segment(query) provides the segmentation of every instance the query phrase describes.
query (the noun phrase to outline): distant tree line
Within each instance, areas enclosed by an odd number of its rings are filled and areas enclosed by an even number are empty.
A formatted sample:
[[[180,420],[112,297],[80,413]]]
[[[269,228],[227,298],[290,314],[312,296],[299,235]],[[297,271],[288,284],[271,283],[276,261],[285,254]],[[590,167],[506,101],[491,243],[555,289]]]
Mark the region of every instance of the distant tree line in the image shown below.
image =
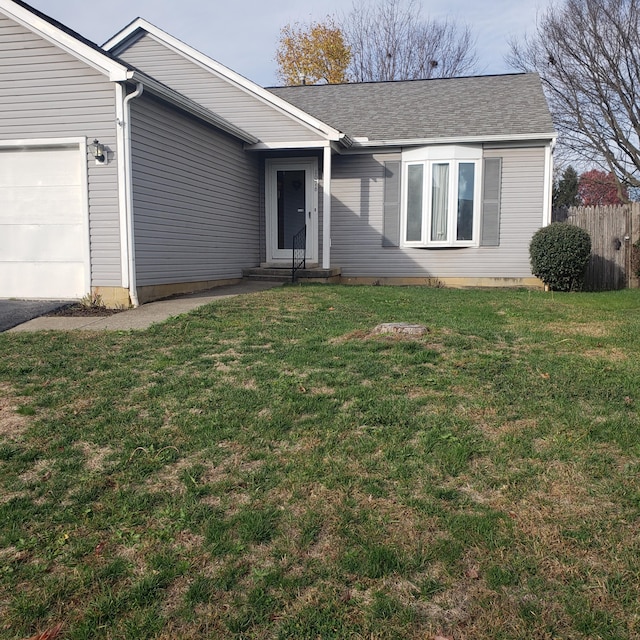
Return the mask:
[[[614,174],[594,169],[585,172],[579,175],[572,166],[568,166],[559,178],[554,182],[553,195],[553,208],[566,208],[576,206],[594,206],[622,204],[629,201],[629,192],[624,186],[621,191]]]

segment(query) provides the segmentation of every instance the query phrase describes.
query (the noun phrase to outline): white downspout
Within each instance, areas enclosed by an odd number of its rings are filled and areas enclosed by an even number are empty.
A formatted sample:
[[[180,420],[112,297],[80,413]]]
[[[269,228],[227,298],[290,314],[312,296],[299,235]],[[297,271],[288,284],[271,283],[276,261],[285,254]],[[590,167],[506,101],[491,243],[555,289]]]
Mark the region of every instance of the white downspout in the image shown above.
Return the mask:
[[[545,166],[544,183],[545,197],[543,209],[543,227],[551,224],[552,218],[552,201],[553,179],[553,153],[556,142],[555,138],[549,144],[545,145]]]
[[[125,130],[124,141],[125,145],[124,150],[124,171],[125,205],[128,249],[127,253],[128,257],[129,287],[131,302],[134,307],[139,307],[139,302],[137,292],[134,237],[133,214],[132,175],[131,138],[130,108],[129,103],[134,99],[142,95],[144,88],[143,84],[138,82],[133,93],[126,95],[123,102],[124,108],[124,124]]]
[[[331,248],[331,191],[332,169],[332,150],[329,142],[324,148],[323,157],[323,233],[322,266],[323,269],[329,269],[331,262],[330,254]]]

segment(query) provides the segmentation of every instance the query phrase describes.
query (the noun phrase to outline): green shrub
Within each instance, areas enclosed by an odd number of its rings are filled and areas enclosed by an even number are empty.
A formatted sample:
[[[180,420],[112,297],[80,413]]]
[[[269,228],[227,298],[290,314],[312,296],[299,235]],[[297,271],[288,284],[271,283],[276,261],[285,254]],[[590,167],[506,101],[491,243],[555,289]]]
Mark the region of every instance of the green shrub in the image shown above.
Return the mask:
[[[588,263],[591,251],[591,240],[588,232],[579,227],[564,223],[554,223],[537,231],[532,238],[529,249],[532,272],[554,291],[578,291],[582,289],[585,271]]]
[[[631,266],[632,272],[636,277],[640,278],[640,239],[632,245]]]

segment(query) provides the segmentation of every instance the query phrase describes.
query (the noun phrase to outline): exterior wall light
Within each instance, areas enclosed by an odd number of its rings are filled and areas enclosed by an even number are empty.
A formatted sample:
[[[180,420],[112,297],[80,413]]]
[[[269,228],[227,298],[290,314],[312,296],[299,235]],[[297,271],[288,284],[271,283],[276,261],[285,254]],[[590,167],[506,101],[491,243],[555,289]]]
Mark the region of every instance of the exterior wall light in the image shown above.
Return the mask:
[[[105,146],[96,139],[94,139],[92,146],[93,154],[97,164],[102,164],[106,161],[105,151]]]

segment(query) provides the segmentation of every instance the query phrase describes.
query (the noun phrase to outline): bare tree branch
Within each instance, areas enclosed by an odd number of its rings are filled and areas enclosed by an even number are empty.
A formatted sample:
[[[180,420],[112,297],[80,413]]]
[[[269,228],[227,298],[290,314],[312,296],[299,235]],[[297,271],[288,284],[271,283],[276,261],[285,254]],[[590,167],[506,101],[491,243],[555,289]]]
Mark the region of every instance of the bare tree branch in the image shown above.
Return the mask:
[[[539,16],[534,35],[519,42],[512,39],[507,60],[514,68],[526,71],[536,70],[541,76],[556,124],[561,134],[561,142],[577,155],[614,173],[620,185],[640,186],[640,63],[638,59],[640,48],[640,0],[565,0],[563,4],[549,8]],[[620,195],[626,193],[620,186]]]
[[[346,40],[351,50],[352,58],[349,70],[350,79],[355,82],[400,80],[451,77],[474,73],[477,65],[477,56],[475,50],[475,40],[469,26],[460,26],[452,20],[439,21],[421,17],[421,5],[415,0],[381,0],[376,4],[354,4],[351,11],[342,20]]]

